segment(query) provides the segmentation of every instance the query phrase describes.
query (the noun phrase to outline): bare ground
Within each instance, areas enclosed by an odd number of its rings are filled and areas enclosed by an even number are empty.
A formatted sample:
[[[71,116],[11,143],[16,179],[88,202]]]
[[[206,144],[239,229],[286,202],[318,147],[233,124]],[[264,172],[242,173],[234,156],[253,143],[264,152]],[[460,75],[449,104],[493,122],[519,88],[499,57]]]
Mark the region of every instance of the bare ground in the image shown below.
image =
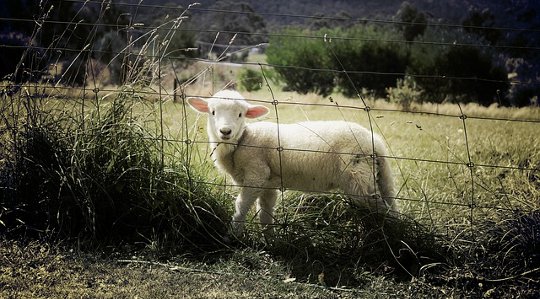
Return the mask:
[[[169,256],[168,260],[151,255],[137,254],[126,250],[104,254],[99,252],[83,253],[46,243],[33,241],[24,243],[16,241],[0,239],[0,298],[208,298],[454,298],[473,297],[496,298],[534,298],[538,290],[530,286],[526,289],[509,286],[482,286],[475,282],[453,284],[427,282],[421,279],[398,282],[389,277],[381,275],[366,274],[363,285],[354,288],[346,287],[331,287],[324,285],[324,277],[318,277],[319,283],[307,283],[295,280],[287,266],[275,260],[264,251],[240,250],[205,261],[188,256]]]
[[[56,247],[33,242],[25,245],[14,241],[0,241],[0,298],[7,298],[181,298],[354,298],[359,292],[348,290],[334,290],[316,285],[298,283],[284,273],[277,273],[272,270],[260,268],[248,269],[237,259],[221,262],[211,266],[198,262],[157,262],[134,256],[129,258],[113,257],[102,258],[87,254],[76,254],[69,250],[64,252]]]

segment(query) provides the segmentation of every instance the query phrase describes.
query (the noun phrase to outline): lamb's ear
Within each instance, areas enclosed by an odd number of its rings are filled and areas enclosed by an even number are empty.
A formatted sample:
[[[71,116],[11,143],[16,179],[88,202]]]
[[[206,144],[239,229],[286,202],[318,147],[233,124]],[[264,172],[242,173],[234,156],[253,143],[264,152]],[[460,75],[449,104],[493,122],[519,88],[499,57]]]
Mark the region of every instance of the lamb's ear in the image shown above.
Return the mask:
[[[205,113],[209,113],[208,102],[205,100],[201,98],[195,97],[188,97],[187,100],[188,104],[195,110],[199,112]]]
[[[257,118],[266,115],[269,111],[267,107],[260,105],[253,105],[249,107],[246,113],[246,117],[249,118]]]

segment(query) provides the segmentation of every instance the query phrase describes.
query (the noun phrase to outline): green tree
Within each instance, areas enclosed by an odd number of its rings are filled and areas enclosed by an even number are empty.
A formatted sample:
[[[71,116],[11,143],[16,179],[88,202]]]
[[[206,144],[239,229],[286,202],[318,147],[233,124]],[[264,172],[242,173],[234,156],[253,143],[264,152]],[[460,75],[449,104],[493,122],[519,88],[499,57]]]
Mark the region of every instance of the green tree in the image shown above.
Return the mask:
[[[496,101],[497,91],[504,93],[508,90],[509,86],[506,72],[503,67],[495,65],[492,58],[477,48],[468,46],[466,47],[451,47],[445,54],[438,57],[436,64],[442,74],[446,76],[446,83],[442,86],[444,93],[456,96],[458,101],[467,102],[476,102],[483,105],[489,105]]]
[[[176,61],[183,61],[187,58],[198,57],[197,46],[197,37],[195,31],[191,26],[192,22],[190,22],[192,17],[189,11],[186,11],[184,7],[178,5],[174,6],[171,2],[169,9],[160,10],[152,16],[152,19],[147,21],[152,28],[157,28],[157,35],[159,44],[163,45],[164,51],[163,55]],[[180,20],[169,17],[172,16],[177,16],[178,12],[184,12],[183,15],[184,19]]]
[[[103,5],[95,3],[87,3],[81,9],[76,2],[61,0],[53,0],[49,1],[42,1],[43,5],[39,9],[39,14],[50,10],[48,15],[50,22],[46,22],[41,29],[40,34],[40,44],[51,49],[60,49],[52,52],[51,59],[55,61],[60,61],[64,66],[64,72],[61,76],[63,82],[72,85],[80,85],[84,83],[87,75],[87,63],[92,56],[96,54],[91,51],[94,45],[102,36],[111,31],[116,31],[122,36],[118,37],[126,40],[126,33],[125,29],[130,22],[128,15],[112,3],[108,5]]]
[[[337,83],[344,95],[349,97],[353,97],[357,96],[356,92],[362,88],[374,91],[377,96],[385,96],[387,87],[395,86],[397,79],[402,78],[408,65],[408,55],[397,47],[382,41],[356,42],[343,41],[339,43],[336,42],[334,62],[334,67],[341,70],[343,66],[345,72],[339,72],[337,75]]]
[[[302,93],[313,92],[323,95],[327,95],[331,93],[336,84],[342,93],[349,97],[355,97],[358,90],[365,88],[373,91],[379,96],[384,96],[388,86],[395,86],[397,79],[403,77],[408,63],[408,57],[407,50],[386,41],[396,39],[391,33],[370,26],[358,26],[345,29],[323,30],[314,32],[305,30],[286,30],[274,36],[270,42],[270,46],[267,50],[267,58],[269,63],[279,65],[277,69],[289,89]],[[320,36],[319,39],[293,36],[307,36],[305,35]],[[326,42],[322,37],[327,36]]]
[[[374,92],[378,96],[384,97],[386,94],[386,87],[395,86],[397,79],[402,78],[405,73],[408,63],[408,54],[407,49],[403,47],[399,47],[394,43],[388,41],[401,39],[396,34],[385,29],[373,26],[357,26],[344,30],[340,30],[333,33],[344,38],[339,39],[335,39],[328,45],[332,47],[333,54],[332,57],[333,68],[340,71],[336,75],[336,83],[343,94],[349,97],[356,97],[358,91],[364,88]]]
[[[328,70],[332,65],[332,61],[322,38],[321,39],[299,38],[295,36],[308,34],[310,32],[297,29],[288,29],[270,38],[270,45],[266,51],[268,63],[273,65],[280,76],[286,84],[286,88],[303,94],[313,92],[325,96],[329,95],[332,91],[334,87],[334,73]]]
[[[15,80],[39,79],[40,73],[44,72],[48,63],[52,61],[63,65],[63,74],[58,74],[64,83],[75,85],[83,84],[87,73],[86,66],[91,56],[91,50],[95,41],[109,31],[120,31],[129,23],[129,19],[114,4],[88,3],[81,4],[76,2],[63,0],[31,1],[8,0],[6,4],[0,4],[3,14],[9,18],[29,20],[36,20],[36,22],[16,22],[8,21],[5,27],[0,30],[0,35],[7,32],[16,34],[7,34],[6,44],[16,45],[15,51],[10,51],[9,63],[0,65],[0,73],[3,75],[11,73],[15,74]],[[96,24],[111,24],[117,26],[101,25]],[[24,46],[29,47],[27,51]]]
[[[480,11],[476,9],[471,8],[468,15],[462,22],[465,31],[471,33],[475,34],[484,38],[492,45],[495,45],[500,39],[502,35],[501,31],[495,28],[491,28],[495,26],[495,16],[487,9]]]
[[[420,100],[439,103],[444,101],[461,102],[477,102],[487,106],[495,101],[503,103],[509,87],[506,69],[497,49],[488,46],[487,42],[475,35],[465,34],[461,28],[436,28],[430,27],[423,36],[426,40],[442,43],[435,46],[431,44],[415,43],[410,45],[410,63],[407,69],[407,73],[412,76],[416,82],[424,91]],[[455,45],[449,44],[448,41],[453,41]]]
[[[256,45],[267,41],[266,36],[267,32],[265,20],[260,15],[256,13],[250,5],[242,2],[232,1],[226,1],[218,1],[210,7],[213,11],[205,15],[201,22],[207,30],[199,35],[199,39],[205,44],[218,56],[222,56],[226,51],[230,53],[240,49],[236,46]],[[202,52],[206,52],[205,47]]]
[[[417,37],[423,35],[426,29],[427,25],[427,21],[426,17],[424,13],[418,11],[416,7],[406,1],[401,4],[401,6],[396,15],[400,23],[399,27],[402,31],[404,37],[406,41],[413,41]]]
[[[350,27],[354,24],[354,20],[349,13],[343,11],[333,16],[328,18],[323,14],[318,14],[317,17],[312,20],[309,25],[309,29],[315,31],[327,28],[329,29],[334,28],[346,28]]]

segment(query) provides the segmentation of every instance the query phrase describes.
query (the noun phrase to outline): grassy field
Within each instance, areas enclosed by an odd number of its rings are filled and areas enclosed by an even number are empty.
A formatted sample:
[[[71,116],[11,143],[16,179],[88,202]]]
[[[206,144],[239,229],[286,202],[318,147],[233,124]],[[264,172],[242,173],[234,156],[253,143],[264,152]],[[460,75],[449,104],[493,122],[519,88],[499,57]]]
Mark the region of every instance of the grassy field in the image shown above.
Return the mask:
[[[310,120],[343,119],[360,123],[382,135],[388,145],[399,191],[398,200],[403,216],[387,222],[353,207],[340,195],[308,195],[286,191],[278,204],[276,234],[273,240],[264,240],[256,224],[248,225],[248,235],[227,245],[220,239],[230,215],[236,190],[226,176],[217,172],[210,161],[204,119],[165,92],[160,102],[144,93],[125,91],[118,98],[115,92],[100,91],[99,97],[82,100],[46,99],[35,110],[29,109],[23,96],[15,116],[12,102],[4,101],[2,111],[8,125],[2,128],[2,138],[9,142],[10,128],[16,125],[34,141],[21,151],[29,154],[28,146],[35,145],[36,128],[58,132],[45,138],[46,148],[59,146],[54,159],[37,162],[39,155],[23,159],[41,167],[44,176],[30,177],[37,181],[46,181],[38,192],[45,197],[39,204],[32,201],[21,207],[4,200],[2,226],[16,223],[26,229],[19,237],[33,231],[23,218],[9,218],[28,207],[43,208],[48,217],[45,236],[66,232],[61,230],[68,221],[81,224],[83,233],[68,236],[67,240],[79,240],[82,250],[70,241],[57,245],[41,242],[1,240],[0,297],[88,297],[277,298],[437,297],[484,296],[489,298],[538,295],[539,268],[538,237],[540,194],[540,139],[535,136],[540,126],[540,109],[520,109],[444,104],[413,105],[412,112],[401,112],[398,106],[367,97],[368,113],[361,101],[333,95],[330,99],[272,89],[245,94],[246,98],[264,102],[272,111],[264,120],[283,123]],[[99,221],[110,223],[115,230],[125,221],[126,229],[111,232],[139,237],[115,242],[110,240],[87,241],[99,235]],[[106,208],[136,210],[133,218],[98,212],[104,195]],[[73,206],[91,209],[85,223],[76,222]],[[187,95],[211,95],[205,86],[186,90]],[[51,173],[62,187],[51,188]],[[51,203],[61,202],[57,208],[51,218]],[[1,165],[6,168],[10,156],[4,154]]]
[[[416,219],[428,220],[434,224],[444,225],[450,221],[459,223],[470,222],[470,204],[474,203],[475,207],[472,212],[479,215],[472,217],[482,221],[496,215],[497,211],[522,209],[529,210],[538,209],[538,169],[540,161],[540,141],[535,134],[540,125],[540,110],[531,108],[518,109],[489,107],[482,107],[474,104],[461,107],[451,104],[434,105],[430,104],[414,106],[416,113],[402,113],[398,107],[381,100],[366,102],[373,109],[367,114],[361,101],[335,96],[330,100],[314,95],[300,95],[288,92],[276,92],[273,99],[267,91],[246,94],[246,98],[264,101],[272,108],[265,120],[284,123],[311,120],[345,120],[357,122],[382,135],[390,149],[393,167],[397,178],[398,195],[404,213]],[[209,164],[205,132],[205,118],[196,115],[188,108],[188,134],[190,139],[201,142],[200,147],[196,149],[197,153],[204,153],[194,164]],[[183,125],[181,119],[166,119],[165,123],[170,135],[183,140],[184,136],[177,135]],[[179,104],[171,104],[165,107],[166,115],[181,115],[183,111]],[[275,108],[270,104],[274,99],[280,102]],[[524,122],[511,120],[533,120],[536,122]],[[466,166],[472,161],[473,167]],[[461,115],[468,116],[462,120]]]

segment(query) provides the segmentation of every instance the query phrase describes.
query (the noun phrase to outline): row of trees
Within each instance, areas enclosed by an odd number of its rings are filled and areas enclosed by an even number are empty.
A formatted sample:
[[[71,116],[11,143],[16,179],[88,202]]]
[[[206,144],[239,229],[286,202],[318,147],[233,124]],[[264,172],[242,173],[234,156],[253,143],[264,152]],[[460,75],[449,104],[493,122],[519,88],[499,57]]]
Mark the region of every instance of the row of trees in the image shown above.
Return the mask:
[[[124,84],[131,73],[142,71],[144,62],[159,57],[170,57],[175,64],[186,62],[185,58],[202,57],[218,57],[233,60],[245,60],[249,51],[243,51],[239,45],[254,45],[267,41],[267,31],[264,19],[247,4],[229,1],[217,1],[212,7],[214,11],[196,17],[194,22],[188,22],[185,17],[192,17],[191,12],[173,4],[155,10],[139,11],[136,7],[105,2],[101,3],[93,2],[86,3],[60,0],[32,1],[10,0],[6,3],[0,3],[0,17],[7,17],[0,28],[0,43],[3,55],[0,55],[0,78],[17,82],[40,80],[48,71],[50,65],[60,65],[60,70],[55,79],[71,85],[82,85],[93,70],[89,68],[89,62],[100,63],[109,70],[109,84]],[[226,12],[232,10],[240,13],[234,16]],[[147,46],[147,42],[153,42],[155,46]],[[193,28],[195,22],[199,24],[199,28]],[[176,20],[180,13],[183,17]]]
[[[109,73],[108,84],[123,84],[131,77],[140,77],[149,67],[147,62],[155,57],[193,57],[197,55],[197,51],[186,51],[196,47],[196,38],[194,32],[174,30],[179,27],[178,21],[168,16],[185,10],[181,7],[174,7],[144,14],[139,14],[136,7],[116,5],[111,2],[82,2],[58,0],[32,1],[10,0],[5,3],[0,3],[0,16],[7,17],[0,28],[0,44],[2,52],[0,56],[0,79],[17,82],[42,80],[44,75],[53,75],[49,79],[69,85],[82,85],[90,77],[96,75],[98,69],[108,68]],[[152,29],[139,29],[137,23],[150,27]],[[153,43],[158,46],[149,47],[147,43]],[[55,65],[55,70],[51,72],[50,67]]]
[[[273,64],[287,88],[302,93],[312,92],[327,95],[336,90],[351,98],[366,89],[378,96],[397,99],[402,92],[395,90],[413,88],[414,100],[434,102],[450,101],[455,102],[476,102],[486,106],[495,103],[505,105],[524,106],[532,104],[540,92],[537,76],[538,55],[525,50],[536,42],[527,37],[526,31],[504,33],[497,24],[495,15],[488,9],[480,10],[472,5],[461,22],[462,26],[428,26],[429,15],[419,10],[409,2],[404,1],[393,17],[393,24],[375,25],[360,23],[345,12],[326,19],[324,15],[298,27],[275,32],[270,35],[270,46],[267,51],[268,62]],[[411,97],[401,97],[405,107]],[[519,83],[510,85],[509,77]],[[527,13],[517,19],[531,15]]]
[[[435,45],[420,43],[411,44],[397,32],[374,26],[357,26],[347,29],[309,31],[301,29],[290,29],[272,37],[267,53],[268,62],[274,65],[289,89],[302,93],[313,92],[326,96],[335,89],[350,97],[355,97],[362,88],[373,91],[377,96],[386,96],[388,87],[396,86],[396,82],[407,76],[411,77],[423,91],[419,101],[441,102],[447,100],[466,102],[477,102],[486,106],[500,99],[508,90],[509,86],[506,72],[503,66],[496,63],[492,53],[485,49],[477,47],[445,44]],[[310,35],[319,38],[305,38]]]
[[[170,30],[174,23],[165,15],[177,15],[182,8],[141,13],[128,6],[118,7],[112,4],[86,3],[58,0],[31,2],[12,0],[9,5],[0,5],[1,15],[11,17],[0,30],[0,41],[5,54],[0,56],[0,77],[19,81],[39,78],[53,64],[65,66],[60,75],[65,83],[82,84],[88,75],[88,60],[98,61],[109,68],[111,84],[122,84],[133,68],[141,66],[147,58],[135,54],[142,46],[134,42],[143,34],[149,34],[147,29],[134,30],[133,23],[142,23],[151,30],[157,28],[156,33],[140,40],[151,40],[160,45],[167,45],[157,53],[145,53],[170,58],[176,63],[184,57],[224,57],[227,51],[232,53],[230,59],[246,59],[248,51],[241,51],[242,47],[269,41],[268,62],[275,65],[280,76],[289,89],[303,93],[312,92],[327,95],[336,90],[352,98],[363,88],[372,91],[378,96],[387,96],[388,88],[395,87],[397,82],[408,76],[422,92],[419,101],[472,101],[487,105],[495,101],[504,104],[527,105],[530,97],[539,91],[536,85],[509,88],[507,72],[524,74],[530,59],[514,60],[509,66],[507,57],[513,57],[520,53],[503,53],[496,48],[502,37],[499,29],[488,29],[494,25],[494,16],[488,11],[471,11],[463,21],[464,28],[427,26],[428,16],[406,1],[394,15],[395,25],[370,25],[356,21],[345,13],[333,18],[320,18],[296,28],[270,33],[264,19],[247,4],[228,1],[216,1],[211,10],[202,15],[194,15],[191,22],[183,21],[182,26],[172,34]],[[40,26],[19,20],[39,20]]]

